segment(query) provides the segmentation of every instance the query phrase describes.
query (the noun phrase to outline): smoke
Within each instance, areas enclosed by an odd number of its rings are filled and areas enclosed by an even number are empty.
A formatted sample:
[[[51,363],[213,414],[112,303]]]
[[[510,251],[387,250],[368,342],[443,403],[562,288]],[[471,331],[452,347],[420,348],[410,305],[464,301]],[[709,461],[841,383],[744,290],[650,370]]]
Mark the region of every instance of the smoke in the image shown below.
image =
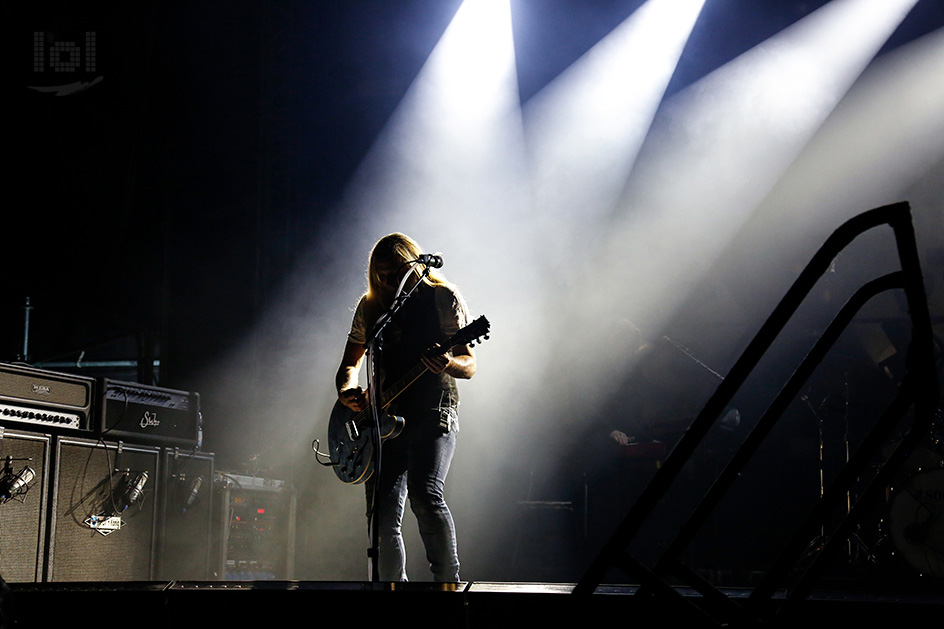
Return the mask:
[[[677,40],[636,43],[628,60],[601,46],[520,112],[509,16],[478,22],[477,31],[462,32],[465,4],[348,188],[347,195],[257,329],[202,385],[214,397],[228,400],[228,418],[215,418],[208,441],[237,460],[258,457],[265,470],[290,478],[300,491],[300,578],[363,579],[365,565],[355,559],[367,542],[362,488],[344,486],[314,460],[310,442],[323,437],[335,398],[333,379],[373,242],[386,233],[402,230],[445,258],[445,274],[463,290],[473,315],[486,314],[493,334],[477,351],[479,371],[471,381],[461,383],[460,434],[447,497],[457,521],[464,578],[500,579],[518,545],[522,501],[571,498],[574,488],[557,481],[574,481],[595,451],[587,434],[603,442],[611,426],[640,427],[643,417],[679,418],[695,412],[756,326],[797,263],[845,218],[915,191],[916,222],[928,226],[921,247],[940,247],[940,174],[944,148],[944,94],[935,73],[942,60],[941,32],[868,65],[914,2],[835,1],[668,100],[660,99],[701,3],[676,24]],[[603,82],[659,44],[666,49],[645,91],[634,73],[633,90],[602,94]],[[421,580],[425,569],[414,530],[408,525],[411,566]],[[694,326],[666,329],[682,315],[704,315]],[[489,52],[471,66],[461,56],[484,48]],[[615,402],[631,398],[634,406],[617,415]]]

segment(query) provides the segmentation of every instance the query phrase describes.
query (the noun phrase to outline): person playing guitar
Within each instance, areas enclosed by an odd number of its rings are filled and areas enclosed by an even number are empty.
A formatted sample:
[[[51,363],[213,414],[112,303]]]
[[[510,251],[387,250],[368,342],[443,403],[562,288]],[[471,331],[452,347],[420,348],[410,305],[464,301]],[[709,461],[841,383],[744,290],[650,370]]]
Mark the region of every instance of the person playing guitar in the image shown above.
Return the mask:
[[[368,394],[358,383],[358,375],[366,353],[365,344],[377,320],[386,312],[400,292],[416,288],[383,329],[381,351],[373,351],[386,383],[396,382],[420,365],[419,376],[394,398],[385,411],[403,421],[402,430],[383,442],[380,473],[366,476],[368,528],[372,525],[371,518],[376,517],[379,558],[377,565],[381,581],[407,581],[405,552],[400,528],[407,495],[415,517],[435,582],[459,582],[459,567],[454,520],[444,498],[444,483],[456,446],[459,396],[456,380],[472,378],[476,370],[476,357],[469,342],[444,347],[468,321],[468,308],[458,289],[433,267],[424,275],[422,248],[405,234],[395,233],[382,237],[373,247],[369,259],[366,293],[359,299],[336,378],[339,403],[354,413],[368,409]]]

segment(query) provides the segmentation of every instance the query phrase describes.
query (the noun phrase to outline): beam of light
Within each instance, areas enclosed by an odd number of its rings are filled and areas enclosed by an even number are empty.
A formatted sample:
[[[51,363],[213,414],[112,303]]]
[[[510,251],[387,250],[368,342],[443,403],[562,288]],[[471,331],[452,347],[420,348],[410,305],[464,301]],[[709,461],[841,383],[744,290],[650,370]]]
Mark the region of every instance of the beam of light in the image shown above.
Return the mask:
[[[593,258],[605,232],[605,221],[610,217],[702,7],[704,0],[651,0],[640,7],[526,104],[523,111],[533,211],[529,227],[520,233],[522,242],[535,242],[528,268],[537,270],[529,287],[517,296],[518,303],[528,300],[531,306],[520,328],[532,332],[517,345],[514,357],[526,357],[530,373],[502,372],[505,380],[514,384],[512,390],[498,389],[498,411],[515,419],[500,428],[507,444],[530,447],[532,452],[543,452],[545,436],[557,435],[544,424],[554,413],[541,411],[543,404],[559,405],[558,393],[570,390],[572,375],[580,382],[584,374],[578,372],[558,373],[553,381],[539,375],[548,364],[573,365],[559,355],[559,344],[569,335],[591,333],[582,325],[562,330],[556,326],[582,303],[571,298],[579,261]],[[535,456],[521,458],[505,457],[509,475],[537,474],[537,492],[550,484],[541,469],[548,463]]]
[[[521,382],[514,374],[519,371],[523,348],[541,346],[534,338],[536,327],[522,326],[518,322],[534,322],[542,316],[535,301],[525,298],[523,287],[535,285],[533,262],[538,245],[529,238],[534,213],[528,204],[528,183],[508,0],[467,0],[461,7],[370,155],[353,187],[354,205],[370,214],[365,222],[372,239],[393,230],[409,233],[424,246],[444,253],[446,277],[460,286],[474,316],[485,314],[492,324],[491,340],[477,349],[479,368],[473,381],[460,383],[461,404],[459,446],[450,475],[459,482],[451,482],[449,503],[457,522],[464,578],[476,575],[476,561],[489,562],[486,551],[470,557],[462,548],[487,546],[495,537],[494,524],[501,516],[493,492],[481,490],[503,482],[501,461],[514,454],[496,439],[519,408],[508,404]],[[407,535],[407,546],[417,547],[416,537]],[[422,557],[422,552],[412,552],[407,557]]]
[[[533,196],[540,218],[541,239],[549,249],[558,252],[554,273],[563,273],[573,246],[586,251],[600,220],[611,212],[644,139],[693,26],[704,4],[704,0],[649,0],[525,105],[524,118],[532,176]]]
[[[350,204],[363,218],[359,231],[369,236],[363,247],[390,230],[409,233],[425,247],[445,253],[444,275],[461,287],[474,317],[484,313],[492,323],[494,334],[482,351],[483,367],[463,394],[463,412],[492,405],[515,385],[506,375],[515,368],[515,347],[528,333],[527,329],[512,333],[516,321],[530,320],[537,315],[528,301],[521,299],[520,286],[530,284],[528,262],[535,257],[528,234],[533,219],[528,204],[522,128],[512,36],[510,7],[508,0],[468,0],[463,3],[360,170],[351,187]],[[488,397],[475,398],[475,390],[488,391]],[[515,281],[508,280],[509,269],[514,269]],[[471,430],[465,432],[465,440],[474,439]],[[497,416],[482,408],[484,416]]]
[[[560,391],[592,416],[616,380],[633,362],[632,350],[638,345],[637,328],[657,340],[660,328],[693,287],[700,269],[711,263],[747,217],[764,198],[914,4],[916,0],[838,0],[825,6],[676,95],[660,110],[639,156],[622,201],[622,214],[609,227],[607,246],[595,257],[578,301],[582,306],[563,322],[563,330],[594,329],[595,335],[569,333],[564,339],[572,344],[559,350],[569,372],[583,374],[573,387]],[[566,381],[560,374],[551,373],[546,379]]]
[[[508,0],[465,0],[345,191],[334,221],[321,232],[280,295],[273,295],[262,322],[243,346],[233,350],[218,373],[208,373],[206,386],[231,401],[227,411],[242,419],[241,429],[216,440],[244,459],[255,453],[267,466],[290,471],[312,507],[304,516],[307,529],[319,532],[309,540],[298,540],[308,556],[318,557],[316,571],[307,578],[363,579],[365,565],[355,559],[368,542],[363,515],[363,487],[342,485],[330,469],[318,466],[309,447],[314,437],[325,441],[328,417],[336,399],[333,382],[351,320],[352,310],[365,286],[364,274],[370,247],[382,234],[405,231],[431,250],[444,252],[446,275],[464,290],[474,317],[484,312],[503,333],[489,342],[495,346],[512,337],[497,305],[512,302],[516,286],[499,278],[525,252],[515,245],[515,217],[521,213],[517,198],[524,182],[522,135]],[[463,415],[474,416],[480,379],[496,378],[497,369],[489,364],[463,391]],[[482,361],[513,352],[482,348]],[[483,257],[480,250],[485,244],[503,256]],[[507,217],[510,231],[499,230],[501,216]],[[503,316],[517,320],[513,304]],[[465,442],[476,431],[463,428]]]
[[[529,304],[518,299],[521,285],[529,283],[523,261],[531,258],[524,238],[529,222],[521,119],[508,0],[465,0],[350,184],[343,213],[346,221],[331,237],[363,255],[363,259],[338,261],[336,281],[361,289],[367,252],[376,238],[394,231],[408,233],[430,251],[443,251],[445,276],[460,286],[473,315],[486,314],[493,325],[492,339],[478,350],[480,367],[473,381],[460,384],[462,403],[460,417],[462,445],[453,464],[453,475],[464,479],[449,498],[465,542],[473,543],[477,528],[487,529],[488,510],[477,490],[494,467],[482,458],[498,456],[487,448],[498,427],[490,423],[506,420],[497,401],[514,384],[506,375],[516,367],[514,322],[530,318]],[[320,377],[332,380],[344,333],[327,340],[331,363]],[[348,302],[335,300],[331,305],[342,326],[350,324],[350,313],[342,307],[356,298],[354,292]],[[426,574],[421,552],[409,552],[411,574]],[[345,487],[348,503],[361,504],[362,492]],[[415,529],[406,527],[408,548],[417,549]],[[515,268],[516,280],[508,281],[508,268]],[[324,539],[333,544],[333,534]]]
[[[521,131],[508,0],[466,0],[427,61],[351,185],[352,204],[384,230],[388,225],[414,235],[422,243],[455,233],[461,240],[466,229],[481,230],[498,205],[507,206],[508,202],[502,185],[511,179],[501,173],[518,167]]]
[[[914,203],[909,189],[944,158],[944,83],[938,79],[944,66],[944,30],[938,30],[881,58],[863,74],[757,212],[743,235],[750,245],[741,255],[765,254],[768,269],[793,268],[798,259],[807,258],[837,225],[866,209],[904,200],[911,201],[920,249],[926,250],[943,245],[944,233],[940,228],[944,207],[944,182],[937,182],[937,193],[923,196],[929,199],[936,197],[938,203]],[[786,278],[778,278],[777,286],[782,286]]]

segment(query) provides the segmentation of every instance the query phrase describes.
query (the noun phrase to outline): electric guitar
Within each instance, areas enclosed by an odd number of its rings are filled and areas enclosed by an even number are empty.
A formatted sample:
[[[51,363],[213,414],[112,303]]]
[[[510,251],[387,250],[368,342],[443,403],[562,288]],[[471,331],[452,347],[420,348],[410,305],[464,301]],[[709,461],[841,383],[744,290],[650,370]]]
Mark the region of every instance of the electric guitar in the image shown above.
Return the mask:
[[[329,457],[336,474],[341,481],[350,484],[364,483],[372,474],[374,469],[374,449],[377,440],[372,439],[372,410],[370,406],[359,412],[353,411],[338,401],[335,405],[329,418],[328,435]],[[393,401],[429,369],[421,361],[395,384],[384,391],[377,401],[380,408],[380,442],[397,437],[403,430],[406,421],[401,417],[390,415],[384,411]],[[473,344],[487,338],[490,330],[490,324],[485,316],[481,316],[460,330],[435,351],[442,355],[457,345]]]

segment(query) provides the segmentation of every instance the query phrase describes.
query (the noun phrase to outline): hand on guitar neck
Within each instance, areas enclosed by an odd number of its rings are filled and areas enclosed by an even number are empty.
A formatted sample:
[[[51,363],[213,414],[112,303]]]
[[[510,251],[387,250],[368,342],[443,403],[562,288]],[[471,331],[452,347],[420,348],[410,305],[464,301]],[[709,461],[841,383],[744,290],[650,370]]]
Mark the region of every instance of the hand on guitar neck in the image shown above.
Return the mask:
[[[453,346],[450,351],[445,351],[440,344],[436,343],[421,356],[421,361],[430,372],[437,374],[444,372],[453,377],[466,379],[471,378],[475,371],[475,358],[471,347],[467,344]]]
[[[421,357],[421,361],[427,370],[435,374],[444,372],[457,378],[471,378],[475,371],[475,360],[471,348],[467,345],[454,347],[452,351],[445,351],[437,342]],[[369,403],[366,389],[355,385],[339,390],[338,397],[341,404],[353,411],[359,412],[367,408]]]

